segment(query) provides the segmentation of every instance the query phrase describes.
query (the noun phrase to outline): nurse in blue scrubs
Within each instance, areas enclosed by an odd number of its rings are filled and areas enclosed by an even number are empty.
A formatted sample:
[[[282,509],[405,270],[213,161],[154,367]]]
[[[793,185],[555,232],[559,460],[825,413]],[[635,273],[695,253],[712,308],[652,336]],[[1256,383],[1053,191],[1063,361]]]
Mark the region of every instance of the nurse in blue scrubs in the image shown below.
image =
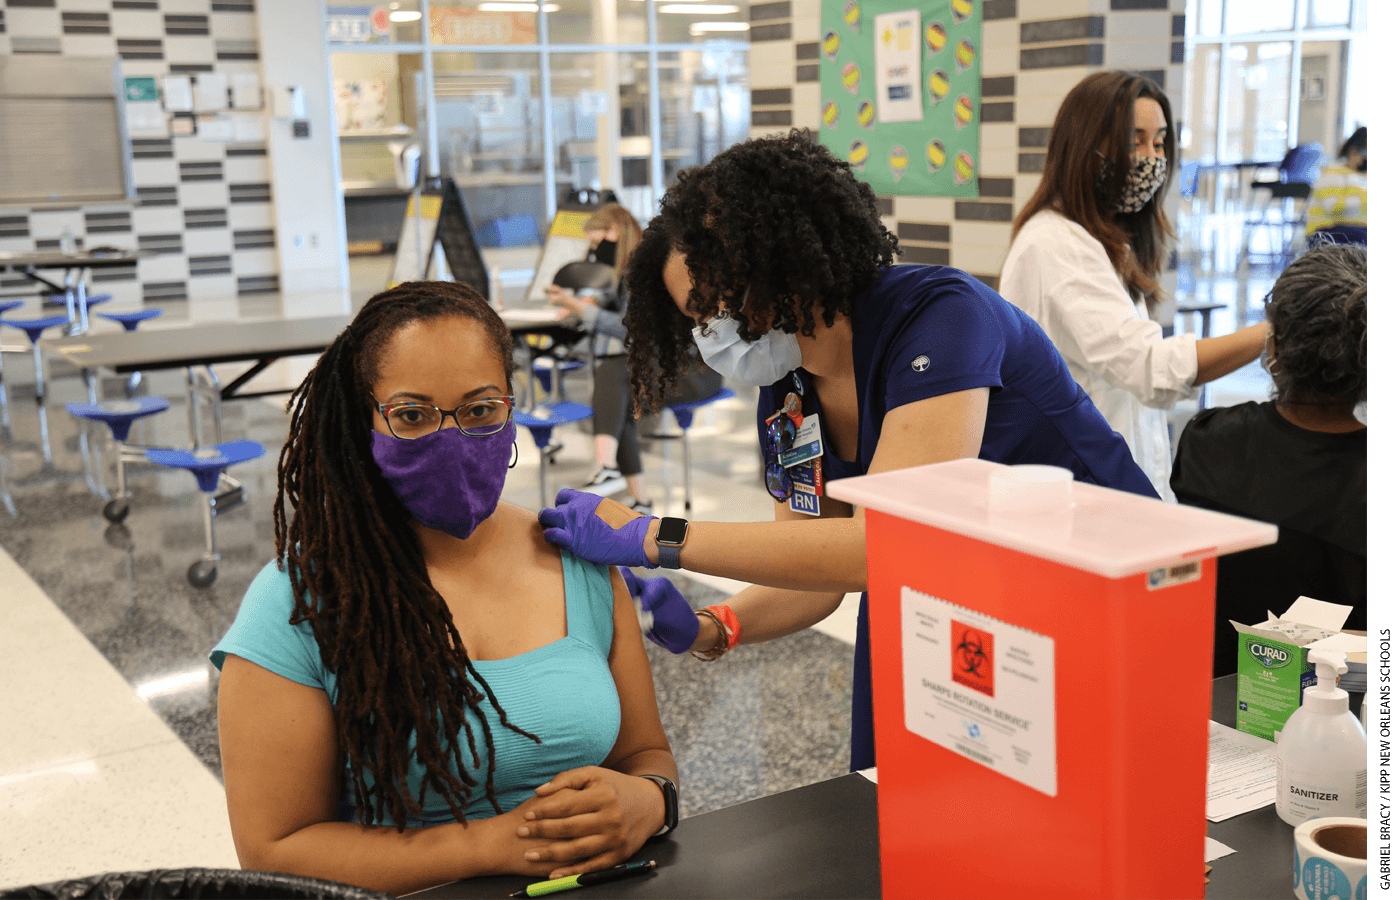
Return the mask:
[[[547,539],[594,563],[679,568],[746,581],[752,585],[723,604],[696,613],[664,578],[630,582],[655,622],[649,637],[668,649],[713,659],[740,643],[758,643],[799,631],[830,615],[847,591],[865,591],[867,576],[863,511],[822,495],[820,486],[830,480],[974,456],[1006,464],[1051,464],[1070,469],[1077,480],[1157,497],[1126,446],[1071,377],[1067,366],[1039,326],[980,281],[952,267],[893,264],[898,242],[882,224],[873,191],[827,150],[796,131],[787,136],[752,140],[731,148],[701,167],[685,171],[665,195],[629,265],[629,365],[639,407],[653,406],[684,371],[692,345],[726,380],[760,387],[757,424],[776,521],[748,523],[696,522],[640,516],[616,503],[566,489],[540,516]],[[866,597],[861,598],[855,651],[851,768],[874,766]]]

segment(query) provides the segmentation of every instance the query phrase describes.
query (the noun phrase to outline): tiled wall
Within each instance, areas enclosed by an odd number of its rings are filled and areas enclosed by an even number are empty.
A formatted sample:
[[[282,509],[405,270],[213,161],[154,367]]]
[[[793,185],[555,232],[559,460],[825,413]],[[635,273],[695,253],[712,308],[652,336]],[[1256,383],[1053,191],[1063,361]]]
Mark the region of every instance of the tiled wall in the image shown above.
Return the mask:
[[[113,293],[114,305],[135,306],[167,300],[222,298],[277,289],[279,281],[266,143],[222,143],[183,136],[132,141],[136,203],[86,205],[61,209],[0,207],[0,250],[53,249],[66,226],[84,246],[112,245],[149,251],[136,267],[94,272],[90,281],[95,292]],[[0,13],[0,53],[31,53],[91,57],[121,57],[123,76],[161,76],[173,74],[260,72],[257,13],[253,0],[5,0]],[[0,275],[0,296],[33,296],[37,287],[19,275]]]
[[[1064,95],[1088,73],[1105,68],[1122,68],[1145,73],[1162,84],[1180,117],[1185,0],[982,0],[983,19],[980,195],[977,199],[901,196],[879,198],[887,226],[896,233],[904,250],[900,262],[946,264],[961,268],[994,286],[1011,239],[1012,220],[1037,187],[1050,127]],[[821,0],[780,0],[750,5],[752,137],[796,127],[815,129],[820,127],[819,56]]]

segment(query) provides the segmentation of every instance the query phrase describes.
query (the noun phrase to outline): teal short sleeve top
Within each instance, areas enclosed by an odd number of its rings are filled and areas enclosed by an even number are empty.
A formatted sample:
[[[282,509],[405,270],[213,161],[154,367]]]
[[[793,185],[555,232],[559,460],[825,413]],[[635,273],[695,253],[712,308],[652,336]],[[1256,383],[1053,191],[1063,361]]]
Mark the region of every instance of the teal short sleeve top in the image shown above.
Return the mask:
[[[508,811],[533,795],[533,790],[564,770],[602,763],[615,743],[621,723],[620,702],[608,663],[613,631],[613,594],[608,568],[583,561],[562,550],[568,635],[559,640],[508,659],[473,661],[474,667],[490,686],[510,722],[542,739],[540,745],[504,726],[488,701],[482,701],[496,752],[495,793],[503,811]],[[334,704],[336,677],[323,663],[310,623],[288,624],[295,603],[289,575],[270,562],[251,583],[233,625],[209,656],[220,669],[227,655],[234,654],[296,683],[324,691]],[[409,827],[425,827],[454,821],[443,798],[429,790],[421,817],[410,817]],[[480,786],[485,784],[486,745],[479,719],[467,715],[483,765],[470,773]],[[481,787],[476,788],[467,812],[468,818],[485,818],[496,814]],[[366,821],[353,805],[347,777],[339,811],[343,821]],[[423,781],[425,768],[414,758],[408,774],[410,794],[416,798]],[[471,762],[465,730],[459,736],[463,758]],[[393,824],[389,821],[370,821],[365,824]]]

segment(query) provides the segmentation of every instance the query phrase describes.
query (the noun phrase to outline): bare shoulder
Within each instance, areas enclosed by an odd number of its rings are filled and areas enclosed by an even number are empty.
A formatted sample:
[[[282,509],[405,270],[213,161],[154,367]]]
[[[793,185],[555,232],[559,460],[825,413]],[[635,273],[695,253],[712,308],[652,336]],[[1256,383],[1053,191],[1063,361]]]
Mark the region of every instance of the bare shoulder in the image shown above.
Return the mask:
[[[502,530],[501,537],[509,542],[511,546],[519,549],[520,554],[532,558],[542,564],[558,565],[560,554],[558,547],[548,543],[543,537],[543,528],[539,523],[536,512],[501,501],[494,516],[500,520]]]

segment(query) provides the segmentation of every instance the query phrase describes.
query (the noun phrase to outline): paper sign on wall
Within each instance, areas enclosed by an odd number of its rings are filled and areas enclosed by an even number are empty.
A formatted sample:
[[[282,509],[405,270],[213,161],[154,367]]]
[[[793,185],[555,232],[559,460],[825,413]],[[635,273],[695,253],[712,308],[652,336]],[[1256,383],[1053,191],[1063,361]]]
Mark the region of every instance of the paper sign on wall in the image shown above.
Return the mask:
[[[916,122],[923,120],[923,105],[920,85],[922,80],[920,62],[920,18],[918,10],[911,9],[875,15],[874,24],[875,43],[874,47],[877,113],[879,123]]]
[[[1053,639],[906,587],[901,592],[904,703],[906,728],[916,734],[1050,796],[1057,795],[1055,696],[1055,651]]]

